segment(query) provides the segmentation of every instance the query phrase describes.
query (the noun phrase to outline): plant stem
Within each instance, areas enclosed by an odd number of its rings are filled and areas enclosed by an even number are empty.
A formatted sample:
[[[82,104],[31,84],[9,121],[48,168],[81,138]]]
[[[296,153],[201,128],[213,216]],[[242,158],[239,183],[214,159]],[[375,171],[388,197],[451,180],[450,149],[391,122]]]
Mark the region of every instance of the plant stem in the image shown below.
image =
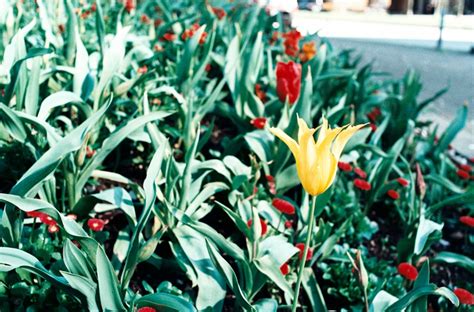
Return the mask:
[[[309,248],[311,241],[311,237],[313,232],[315,215],[316,201],[317,196],[313,196],[312,200],[312,204],[309,213],[309,219],[308,228],[303,255],[300,262],[295,290],[294,300],[292,306],[292,312],[295,312],[297,307],[299,294],[302,281],[302,278],[304,269]]]

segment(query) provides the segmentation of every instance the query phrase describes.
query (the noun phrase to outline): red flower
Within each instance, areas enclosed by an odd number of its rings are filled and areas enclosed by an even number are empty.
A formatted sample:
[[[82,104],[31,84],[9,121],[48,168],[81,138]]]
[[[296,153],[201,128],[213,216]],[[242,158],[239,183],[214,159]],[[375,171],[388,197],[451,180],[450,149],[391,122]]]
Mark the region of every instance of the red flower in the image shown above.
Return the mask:
[[[59,232],[59,226],[58,228],[57,224],[51,224],[53,225],[49,225],[48,228],[48,232],[50,233],[54,233]]]
[[[468,216],[461,216],[459,219],[460,222],[470,227],[474,227],[474,217]]]
[[[293,220],[288,220],[284,222],[284,224],[285,228],[289,229],[293,227]]]
[[[272,204],[275,208],[281,212],[286,214],[291,215],[295,214],[295,207],[289,202],[285,200],[279,198],[275,198],[274,200],[273,198]]]
[[[46,215],[42,212],[36,211],[28,211],[30,212],[26,212],[27,216],[33,218],[41,218],[41,216]]]
[[[287,275],[289,272],[289,265],[286,263],[285,263],[280,266],[280,270],[282,274],[283,275]]]
[[[465,164],[461,164],[457,166],[459,167],[458,168],[468,172],[471,172],[472,171],[472,167],[469,165]]]
[[[125,0],[125,4],[124,6],[126,11],[129,13],[135,8],[135,5],[134,0]]]
[[[265,126],[266,122],[266,118],[264,117],[258,117],[256,118],[255,118],[250,121],[251,125],[252,125],[257,129],[263,129]]]
[[[301,35],[297,30],[292,30],[282,35],[282,37],[286,40],[284,40],[283,44],[285,48],[285,53],[290,56],[294,56],[293,57],[297,56],[299,49],[299,41],[302,36]]]
[[[142,307],[138,309],[137,312],[156,312],[158,311],[154,308],[150,307]]]
[[[147,66],[145,65],[143,66],[138,68],[137,71],[138,74],[143,74],[147,72],[148,70]]]
[[[163,20],[159,18],[157,19],[155,19],[154,22],[154,27],[159,27],[163,22]]]
[[[461,288],[456,288],[453,292],[458,298],[461,304],[472,305],[474,305],[474,296],[472,293],[465,289]]]
[[[359,177],[363,179],[367,178],[367,175],[365,171],[359,168],[355,168],[354,171]]]
[[[265,177],[267,181],[267,182],[272,183],[276,182],[275,181],[274,177],[271,175],[266,175]]]
[[[343,171],[347,172],[352,170],[352,165],[351,167],[350,163],[339,161],[338,164],[338,168]]]
[[[150,19],[146,14],[142,14],[140,18],[141,22],[144,24],[148,24],[150,23]]]
[[[400,195],[399,194],[396,190],[391,189],[387,191],[387,195],[393,199],[395,200],[399,199]]]
[[[370,183],[364,180],[356,178],[354,181],[354,186],[361,190],[367,191],[371,190],[371,186]]]
[[[277,89],[277,93],[280,101],[285,102],[288,97],[289,104],[294,104],[299,96],[300,95],[301,81],[301,74],[302,70],[301,65],[291,61],[287,63],[279,62],[278,61],[276,69]]]
[[[474,163],[474,157],[470,157],[472,158],[469,158],[469,162]]]
[[[397,177],[397,181],[401,186],[405,187],[409,185],[409,181],[401,177],[399,177],[398,179]]]
[[[255,87],[255,93],[259,99],[263,102],[265,102],[267,97],[265,91],[263,91],[260,84],[256,84]]]
[[[86,149],[86,157],[88,158],[92,158],[95,154],[96,153],[95,150],[94,151],[91,147],[87,146]]]
[[[261,236],[263,236],[267,233],[268,227],[266,221],[262,219],[260,219],[261,229]],[[250,229],[252,225],[252,219],[249,219],[247,223],[247,225]]]
[[[67,218],[71,220],[77,220],[77,215],[73,214],[70,214],[66,215],[66,219]]]
[[[87,224],[89,228],[93,231],[97,232],[102,231],[105,225],[105,221],[102,220],[97,218],[92,218],[88,220]]]
[[[205,69],[206,72],[210,72],[212,68],[211,64],[207,63],[209,64],[206,64]]]
[[[470,178],[470,176],[469,172],[468,172],[464,170],[461,169],[457,170],[457,175],[462,179],[466,180]]]
[[[55,225],[57,224],[55,220],[51,217],[48,215],[43,213],[40,217],[39,216],[41,222],[45,224],[50,226]]]
[[[226,13],[224,9],[216,7],[213,7],[212,10],[213,12],[219,20],[222,20],[226,15]]]
[[[97,8],[96,3],[93,3],[91,6],[91,10],[92,12],[96,12]]]
[[[303,243],[298,243],[294,246],[300,250],[298,256],[300,260],[302,259],[304,252],[305,244]],[[307,261],[311,259],[313,255],[311,248],[309,248],[308,251],[307,255],[306,260]]]
[[[176,39],[176,35],[174,33],[170,32],[163,34],[162,40],[166,41],[170,41],[170,42],[175,40]]]
[[[412,281],[417,279],[418,273],[417,268],[412,265],[412,264],[405,262],[398,264],[398,273],[407,279]]]
[[[373,123],[370,123],[369,125],[373,133],[374,132],[377,130],[377,125]]]

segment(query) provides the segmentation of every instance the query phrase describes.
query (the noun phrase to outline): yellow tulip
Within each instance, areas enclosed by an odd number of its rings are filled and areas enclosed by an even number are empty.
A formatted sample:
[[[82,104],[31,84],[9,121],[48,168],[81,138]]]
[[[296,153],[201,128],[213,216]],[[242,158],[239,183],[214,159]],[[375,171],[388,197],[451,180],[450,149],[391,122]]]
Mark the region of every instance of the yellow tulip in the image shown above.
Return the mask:
[[[337,169],[337,164],[344,147],[353,134],[365,125],[349,126],[339,127],[332,129],[328,126],[328,122],[324,117],[322,126],[315,129],[309,128],[303,119],[298,117],[298,124],[299,128],[298,135],[298,143],[279,128],[270,128],[270,131],[287,145],[291,151],[296,161],[297,172],[304,189],[311,195],[318,195],[326,191],[333,182]],[[316,143],[313,136],[320,127],[318,137]]]

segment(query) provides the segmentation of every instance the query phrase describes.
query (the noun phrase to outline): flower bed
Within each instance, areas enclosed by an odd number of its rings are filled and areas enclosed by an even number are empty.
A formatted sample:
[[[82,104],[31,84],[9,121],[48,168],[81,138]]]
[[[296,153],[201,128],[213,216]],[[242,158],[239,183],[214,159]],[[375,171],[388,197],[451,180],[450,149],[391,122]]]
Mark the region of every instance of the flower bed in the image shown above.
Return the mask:
[[[0,229],[0,310],[51,309],[117,311],[214,311],[339,310],[402,311],[469,309],[473,303],[472,216],[474,197],[472,162],[449,146],[467,120],[467,106],[462,107],[449,127],[440,134],[435,125],[417,120],[421,111],[447,90],[420,101],[421,81],[411,70],[401,80],[385,79],[353,57],[351,51],[338,51],[318,35],[302,36],[281,15],[269,16],[264,8],[242,1],[195,2],[191,1],[43,1],[11,3],[0,0],[0,27],[3,35],[0,47],[0,196],[2,225]]]

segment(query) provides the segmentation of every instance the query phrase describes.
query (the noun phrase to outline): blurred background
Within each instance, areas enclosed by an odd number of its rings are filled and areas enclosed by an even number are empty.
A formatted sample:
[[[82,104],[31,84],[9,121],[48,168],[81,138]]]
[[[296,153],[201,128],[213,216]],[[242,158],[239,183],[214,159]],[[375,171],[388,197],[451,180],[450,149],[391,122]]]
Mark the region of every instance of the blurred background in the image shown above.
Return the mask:
[[[474,0],[299,0],[259,0],[260,4],[265,5],[272,12],[282,11],[289,13],[292,25],[304,34],[318,33],[322,37],[329,38],[334,47],[341,49],[354,49],[354,54],[362,57],[361,65],[371,62],[376,70],[398,78],[402,77],[410,67],[418,72],[423,83],[422,98],[430,97],[443,88],[449,87],[449,91],[441,97],[430,107],[425,110],[424,117],[439,122],[441,131],[447,127],[461,105],[469,105],[469,116],[467,128],[457,136],[453,146],[467,156],[474,156]]]

